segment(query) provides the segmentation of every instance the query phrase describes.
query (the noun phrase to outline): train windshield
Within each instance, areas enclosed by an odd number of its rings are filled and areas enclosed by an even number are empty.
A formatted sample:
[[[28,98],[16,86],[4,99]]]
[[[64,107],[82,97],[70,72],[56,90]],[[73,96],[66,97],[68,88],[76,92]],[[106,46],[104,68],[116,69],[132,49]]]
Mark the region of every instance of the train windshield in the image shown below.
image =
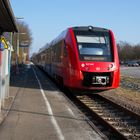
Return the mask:
[[[78,47],[80,60],[85,61],[97,61],[112,62],[113,60],[112,56],[111,43],[110,39],[109,32],[101,33],[103,32],[94,32],[91,34],[77,34],[76,36]]]

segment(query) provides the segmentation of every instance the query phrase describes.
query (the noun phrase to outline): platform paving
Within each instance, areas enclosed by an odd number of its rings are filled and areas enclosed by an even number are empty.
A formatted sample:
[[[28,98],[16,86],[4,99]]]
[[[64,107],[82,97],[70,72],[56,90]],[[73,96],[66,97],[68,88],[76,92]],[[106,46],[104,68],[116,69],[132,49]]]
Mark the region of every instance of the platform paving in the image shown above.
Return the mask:
[[[30,67],[25,66],[20,69],[20,73],[16,75],[12,74],[11,78],[10,87],[10,96],[9,101],[7,101],[5,106],[3,107],[2,111],[0,129],[0,140],[101,140],[101,138],[87,123],[82,113],[76,108],[72,105],[64,95],[47,76],[43,72],[33,65]],[[8,115],[3,115],[7,113],[9,111]]]

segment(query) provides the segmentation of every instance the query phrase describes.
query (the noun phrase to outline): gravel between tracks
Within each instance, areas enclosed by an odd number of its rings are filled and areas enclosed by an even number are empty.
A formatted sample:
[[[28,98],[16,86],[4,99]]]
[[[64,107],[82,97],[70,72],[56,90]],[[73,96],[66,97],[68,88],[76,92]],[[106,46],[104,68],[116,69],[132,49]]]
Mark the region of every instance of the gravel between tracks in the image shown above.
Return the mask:
[[[106,91],[99,93],[101,94],[107,98],[108,98],[115,102],[119,104],[140,115],[140,92],[135,91],[131,89],[128,89],[123,87],[119,87],[119,88],[112,90]]]

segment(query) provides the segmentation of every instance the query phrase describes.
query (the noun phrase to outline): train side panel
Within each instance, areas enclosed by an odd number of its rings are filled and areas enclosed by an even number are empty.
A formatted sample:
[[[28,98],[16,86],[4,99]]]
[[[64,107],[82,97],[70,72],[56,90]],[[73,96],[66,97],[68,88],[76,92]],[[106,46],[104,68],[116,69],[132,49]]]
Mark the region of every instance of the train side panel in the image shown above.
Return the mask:
[[[117,88],[119,86],[120,80],[120,67],[118,54],[117,45],[116,44],[114,35],[112,31],[110,30],[111,37],[113,49],[114,57],[114,65],[115,69],[113,75],[114,78],[113,79],[112,88]]]
[[[74,35],[72,29],[70,28],[65,40],[65,44],[67,49],[67,54],[68,54],[66,58],[63,59],[63,73],[65,74],[64,79],[64,85],[69,87],[73,87],[71,86],[75,85],[75,81],[76,83],[78,78],[77,77],[79,73],[80,68],[79,67],[79,62],[77,53],[78,53],[76,48],[75,47],[76,44]]]

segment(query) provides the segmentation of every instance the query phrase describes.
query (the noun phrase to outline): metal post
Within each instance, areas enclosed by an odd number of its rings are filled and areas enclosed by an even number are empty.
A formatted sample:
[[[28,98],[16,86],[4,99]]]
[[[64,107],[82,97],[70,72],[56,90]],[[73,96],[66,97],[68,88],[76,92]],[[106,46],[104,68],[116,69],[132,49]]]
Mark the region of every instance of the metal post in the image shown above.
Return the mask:
[[[16,74],[19,74],[18,62],[19,50],[19,31],[17,34],[17,42],[16,55]]]
[[[11,52],[12,50],[11,46],[12,48],[13,38],[13,34],[11,31],[10,36],[10,41],[11,45],[9,45],[10,48],[8,52],[8,74],[9,72],[7,79],[8,80],[7,83],[7,89],[6,87],[7,91],[6,97],[9,98],[9,92],[10,78],[11,64],[12,60],[11,62]]]
[[[22,46],[22,64],[24,64],[24,48]]]
[[[16,55],[16,74],[19,74],[18,59],[19,53],[19,30],[18,28],[17,38],[17,42]],[[22,19],[24,19],[24,17],[16,17],[17,20]],[[17,27],[18,27],[18,26],[17,25]]]

